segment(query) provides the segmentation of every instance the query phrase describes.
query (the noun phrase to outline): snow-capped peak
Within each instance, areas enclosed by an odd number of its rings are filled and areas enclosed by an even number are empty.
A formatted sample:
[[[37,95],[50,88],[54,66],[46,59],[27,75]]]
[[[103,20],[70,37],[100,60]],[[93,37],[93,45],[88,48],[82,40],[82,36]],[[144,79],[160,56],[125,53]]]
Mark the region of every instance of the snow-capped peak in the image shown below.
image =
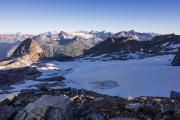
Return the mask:
[[[120,37],[128,37],[128,40],[134,40],[145,41],[150,40],[159,34],[151,33],[143,33],[137,32],[133,30],[129,31],[122,31],[114,34],[113,37],[117,38]]]

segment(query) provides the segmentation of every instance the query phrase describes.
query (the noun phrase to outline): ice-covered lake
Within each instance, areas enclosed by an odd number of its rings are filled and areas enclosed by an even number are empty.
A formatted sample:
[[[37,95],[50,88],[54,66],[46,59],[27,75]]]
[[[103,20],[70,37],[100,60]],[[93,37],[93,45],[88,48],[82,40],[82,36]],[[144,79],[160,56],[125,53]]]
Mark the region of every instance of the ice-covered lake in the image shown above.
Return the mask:
[[[180,92],[180,67],[170,66],[170,64],[174,56],[175,55],[166,55],[162,56],[158,56],[139,60],[113,61],[83,61],[63,62],[59,62],[55,61],[50,63],[50,68],[43,68],[39,69],[43,72],[41,78],[54,76],[58,75],[62,75],[66,78],[65,83],[67,87],[81,88],[94,91],[100,93],[109,95],[125,97],[132,96],[136,97],[137,96],[169,96],[171,90],[174,90]],[[24,88],[22,84],[13,87],[19,90],[19,86],[20,87]],[[36,81],[35,84],[39,84]],[[53,88],[59,88],[57,86]],[[25,85],[27,88],[27,83]]]
[[[174,56],[172,55],[167,55],[163,56],[159,56],[140,60],[116,61],[109,61],[104,62],[100,61],[94,62],[74,62],[60,63],[59,66],[64,67],[70,66],[69,67],[73,68],[73,71],[63,76],[69,81],[68,86],[79,88],[83,88],[88,90],[92,90],[101,93],[111,95],[127,97],[128,96],[169,96],[171,90],[174,90],[180,92],[180,67],[170,66],[171,61]]]

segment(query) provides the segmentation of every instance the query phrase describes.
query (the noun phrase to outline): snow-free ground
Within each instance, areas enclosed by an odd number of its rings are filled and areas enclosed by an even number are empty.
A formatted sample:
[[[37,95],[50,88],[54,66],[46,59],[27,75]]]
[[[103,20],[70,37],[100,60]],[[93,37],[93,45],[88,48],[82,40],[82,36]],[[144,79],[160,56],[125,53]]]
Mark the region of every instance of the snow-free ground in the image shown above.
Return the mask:
[[[94,91],[100,93],[109,95],[116,96],[126,97],[131,96],[135,97],[140,96],[162,96],[167,97],[170,95],[170,91],[173,90],[180,92],[180,67],[171,66],[170,64],[174,56],[175,55],[166,55],[153,57],[138,60],[112,61],[82,61],[84,60],[78,61],[78,60],[70,62],[60,62],[54,61],[50,62],[43,67],[39,67],[39,70],[43,73],[40,79],[48,77],[62,75],[66,78],[65,82],[65,86],[68,87],[76,88],[80,89],[81,88]],[[24,89],[23,84],[15,85],[11,86],[15,89],[10,90],[11,92],[16,91],[20,91],[22,87]],[[33,84],[37,85],[40,83],[35,82],[30,84],[28,80],[24,85],[27,89],[29,83],[32,89]],[[57,85],[57,86],[50,87],[54,88],[63,88]]]

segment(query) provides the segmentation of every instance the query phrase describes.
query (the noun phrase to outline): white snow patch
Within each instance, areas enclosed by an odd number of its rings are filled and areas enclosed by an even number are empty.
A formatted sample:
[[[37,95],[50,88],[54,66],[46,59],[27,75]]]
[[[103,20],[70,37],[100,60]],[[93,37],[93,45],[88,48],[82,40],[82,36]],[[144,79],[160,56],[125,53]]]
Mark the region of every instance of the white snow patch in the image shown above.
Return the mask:
[[[161,45],[164,47],[165,47],[170,44],[169,43],[169,42],[167,42]]]
[[[3,69],[5,69],[7,67],[1,66],[0,65],[0,70]]]
[[[93,35],[83,32],[71,32],[73,33],[69,33],[73,36],[79,36],[83,38],[88,39],[93,38]]]
[[[69,72],[68,70],[67,72],[67,67],[69,70],[72,69],[71,66],[63,65],[58,65],[61,63],[57,61],[53,61],[48,63],[47,63],[41,66],[42,67],[37,67],[37,68],[41,73],[42,71],[42,75],[36,79],[42,79],[51,77],[60,76],[61,76]]]

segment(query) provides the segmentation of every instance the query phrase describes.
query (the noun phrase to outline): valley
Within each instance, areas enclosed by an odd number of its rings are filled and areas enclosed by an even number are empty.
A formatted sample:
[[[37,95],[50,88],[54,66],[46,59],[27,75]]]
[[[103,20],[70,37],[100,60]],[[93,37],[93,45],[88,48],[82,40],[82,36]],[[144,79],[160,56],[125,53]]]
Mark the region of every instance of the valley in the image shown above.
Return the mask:
[[[11,114],[15,114],[13,119],[22,120],[24,115],[26,119],[31,118],[32,110],[33,111],[40,112],[38,108],[47,110],[42,106],[52,104],[45,100],[48,98],[53,104],[58,104],[62,101],[71,112],[63,114],[66,119],[77,119],[84,118],[83,115],[88,114],[90,119],[97,120],[101,120],[119,117],[136,120],[136,118],[143,119],[147,117],[160,119],[165,116],[172,118],[178,118],[180,86],[179,73],[180,58],[179,54],[180,40],[180,35],[170,34],[163,35],[148,33],[140,33],[133,31],[126,31],[117,33],[105,32],[81,32],[67,33],[62,31],[59,33],[49,33],[49,32],[29,37],[23,40],[14,39],[12,43],[17,45],[6,49],[7,56],[0,60],[0,103],[5,111],[0,112],[1,115],[12,116]],[[31,115],[26,115],[20,110],[15,110],[19,108],[23,109]],[[54,116],[61,114],[57,111],[59,113],[53,113]],[[0,56],[4,56],[5,52],[2,52]],[[113,104],[120,107],[113,108]],[[166,106],[170,106],[174,109],[166,108]],[[102,110],[107,108],[107,113]],[[65,103],[69,100],[71,104]],[[176,114],[171,115],[171,111]],[[57,110],[55,105],[53,109]],[[66,96],[61,96],[63,94]],[[18,113],[13,113],[18,111]]]

